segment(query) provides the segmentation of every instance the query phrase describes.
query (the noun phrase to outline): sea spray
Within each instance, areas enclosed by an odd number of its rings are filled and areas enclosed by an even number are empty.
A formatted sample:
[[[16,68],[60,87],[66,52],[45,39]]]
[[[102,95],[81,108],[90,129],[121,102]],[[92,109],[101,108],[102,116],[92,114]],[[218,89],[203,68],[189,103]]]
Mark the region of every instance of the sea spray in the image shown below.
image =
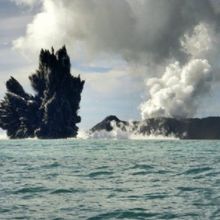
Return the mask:
[[[171,134],[167,136],[161,134],[161,132],[153,131],[152,130],[150,134],[144,134],[140,132],[140,126],[141,128],[142,124],[141,122],[138,126],[131,121],[126,125],[125,125],[121,123],[117,124],[115,121],[111,121],[111,125],[112,129],[111,131],[104,130],[94,131],[79,130],[79,132],[77,138],[80,139],[111,139],[120,140],[124,139],[137,140],[168,140],[179,139],[173,134]]]

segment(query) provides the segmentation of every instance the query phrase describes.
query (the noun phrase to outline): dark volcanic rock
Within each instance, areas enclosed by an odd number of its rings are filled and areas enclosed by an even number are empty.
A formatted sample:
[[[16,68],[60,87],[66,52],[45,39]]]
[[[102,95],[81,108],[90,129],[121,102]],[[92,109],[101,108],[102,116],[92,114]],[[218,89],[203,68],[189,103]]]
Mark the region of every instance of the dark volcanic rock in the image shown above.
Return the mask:
[[[7,92],[0,104],[0,127],[5,130],[7,130],[7,135],[11,138],[26,138],[30,137],[49,138],[57,138],[76,137],[78,129],[79,128],[75,125],[81,121],[81,119],[78,115],[79,105],[81,98],[81,93],[83,89],[84,83],[79,76],[77,77],[72,76],[70,72],[71,65],[70,60],[65,47],[63,47],[54,54],[53,47],[51,52],[47,50],[41,50],[39,61],[39,67],[35,74],[34,74],[29,77],[32,87],[36,93],[34,96],[27,94],[17,80],[12,77],[6,82]]]
[[[111,131],[113,128],[113,124],[111,123],[115,123],[117,127],[119,127],[123,129],[123,127],[127,126],[129,124],[125,121],[123,121],[119,120],[116,116],[111,115],[111,116],[106,117],[103,121],[94,126],[91,130],[92,132],[104,130],[107,131]]]
[[[157,135],[170,136],[174,136],[181,139],[220,139],[220,117],[211,117],[199,119],[199,118],[180,119],[168,118],[153,118],[138,122],[129,123],[125,121],[122,121],[115,116],[110,116],[105,119],[91,129],[91,132],[94,132],[102,130],[110,131],[114,129],[113,124],[125,131],[131,131],[137,134],[148,135]],[[115,121],[115,123],[112,122]]]

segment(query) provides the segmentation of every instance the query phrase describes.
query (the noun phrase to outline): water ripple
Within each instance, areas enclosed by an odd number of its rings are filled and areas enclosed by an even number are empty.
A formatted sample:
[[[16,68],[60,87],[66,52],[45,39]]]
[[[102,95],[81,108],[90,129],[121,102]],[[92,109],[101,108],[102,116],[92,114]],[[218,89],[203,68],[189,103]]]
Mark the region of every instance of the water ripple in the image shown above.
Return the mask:
[[[103,176],[109,176],[113,174],[113,172],[109,171],[98,171],[96,172],[90,172],[92,173],[88,174],[88,177],[93,178]]]
[[[0,219],[43,219],[64,220],[133,219],[148,219],[159,220],[163,219],[188,220],[206,219],[219,220],[220,216],[220,141],[155,141],[145,140],[141,141],[129,140],[29,140],[17,140],[15,141],[0,141]]]
[[[61,194],[72,193],[70,194],[77,193],[81,193],[85,192],[85,190],[79,189],[75,189],[71,188],[73,189],[58,189],[51,192],[51,194]]]
[[[202,167],[196,168],[198,167],[194,168],[191,168],[184,172],[185,175],[194,175],[206,172],[212,170],[212,168],[210,167]]]
[[[19,194],[32,193],[39,193],[48,191],[48,189],[43,187],[26,187],[19,189],[11,193],[15,194]]]
[[[138,210],[133,209],[135,210],[118,210],[111,212],[109,212],[97,215],[93,217],[88,218],[88,220],[93,220],[114,219],[143,219],[155,217],[159,215],[158,213],[154,213],[148,212],[148,213],[143,210]]]

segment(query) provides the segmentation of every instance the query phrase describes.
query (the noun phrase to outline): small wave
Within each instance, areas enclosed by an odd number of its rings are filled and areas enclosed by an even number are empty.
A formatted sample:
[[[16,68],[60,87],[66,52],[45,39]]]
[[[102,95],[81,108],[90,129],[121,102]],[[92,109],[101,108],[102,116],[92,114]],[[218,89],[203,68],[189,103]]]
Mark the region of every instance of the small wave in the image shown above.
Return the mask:
[[[133,191],[129,188],[115,188],[111,190],[115,191],[113,192],[122,193],[127,193]]]
[[[214,177],[219,175],[220,173],[220,172],[209,172],[211,173],[207,173],[206,176],[210,177]]]
[[[191,168],[184,172],[183,174],[188,175],[194,174],[192,175],[198,174],[212,170],[212,168],[208,167],[201,167],[197,168]]]
[[[178,190],[186,192],[188,191],[189,192],[193,191],[202,190],[206,188],[192,187],[177,187]]]
[[[143,199],[146,200],[154,200],[161,199],[165,199],[169,197],[169,195],[165,193],[149,193],[151,194],[137,195],[131,195],[127,197],[128,199],[137,200]]]
[[[70,188],[72,189],[58,189],[51,192],[51,194],[61,194],[72,193],[76,193],[81,192],[83,191],[78,189],[74,189]]]
[[[136,165],[130,168],[130,169],[134,170],[138,170],[135,172],[131,174],[134,175],[147,175],[152,173],[157,174],[164,174],[171,173],[171,171],[163,169],[155,169],[155,167],[150,165],[144,164],[136,164]]]
[[[159,213],[145,212],[145,210],[143,209],[135,209],[131,210],[118,210],[111,212],[109,212],[97,215],[93,217],[87,219],[87,220],[91,220],[108,219],[113,219],[111,218],[118,219],[143,219],[155,217],[159,215]]]
[[[151,217],[155,217],[159,215],[159,213],[144,212],[146,211],[143,209],[132,209],[130,210],[118,210],[111,212],[109,212],[97,215],[93,217],[88,218],[87,220],[94,220],[109,219],[113,219],[111,218],[118,219],[146,219]]]
[[[135,176],[141,175],[142,176],[147,175],[153,172],[149,171],[138,171],[140,172],[135,172],[131,174]]]
[[[43,187],[25,187],[23,188],[22,188],[13,192],[13,194],[19,194],[30,193],[34,193],[45,192],[49,190]]]
[[[61,166],[61,164],[57,162],[52,162],[54,163],[48,164],[42,166],[40,167],[46,169],[55,168]]]
[[[11,211],[12,210],[5,208],[1,208],[0,206],[0,213],[6,213]]]
[[[131,169],[144,169],[145,170],[154,169],[154,167],[150,165],[144,164],[138,164],[134,165]]]
[[[164,174],[173,173],[169,170],[167,170],[161,169],[157,171],[154,173],[160,174]]]
[[[169,197],[169,195],[165,193],[153,193],[149,194],[145,194],[143,197],[148,200],[149,200],[164,199]]]
[[[101,170],[105,169],[108,169],[110,167],[108,166],[103,165],[105,166],[100,166],[96,168],[98,170],[103,169]]]
[[[88,176],[92,178],[100,176],[108,176],[113,174],[113,172],[109,171],[96,171],[98,172],[93,172],[88,175]]]

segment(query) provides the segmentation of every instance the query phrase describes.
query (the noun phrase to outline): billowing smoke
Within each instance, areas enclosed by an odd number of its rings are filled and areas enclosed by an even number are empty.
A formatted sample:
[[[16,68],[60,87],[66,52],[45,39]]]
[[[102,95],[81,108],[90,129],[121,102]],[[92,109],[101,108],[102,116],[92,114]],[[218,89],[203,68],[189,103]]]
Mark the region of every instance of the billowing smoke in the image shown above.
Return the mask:
[[[32,23],[28,24],[26,35],[17,39],[14,43],[15,47],[26,52],[33,49],[37,51],[41,48],[47,47],[53,45],[57,48],[62,46],[64,43],[78,53],[80,48],[81,53],[85,52],[95,60],[99,54],[113,54],[120,55],[130,62],[133,61],[143,64],[153,61],[162,62],[164,59],[172,57],[181,57],[185,55],[181,49],[180,39],[186,32],[191,30],[201,22],[216,23],[219,19],[219,14],[216,9],[219,5],[213,4],[217,1],[205,0],[136,0],[110,0],[47,0],[41,0],[42,4],[42,11],[36,15]],[[37,1],[31,0],[17,0],[15,1],[29,4]]]
[[[209,57],[214,50],[214,40],[209,33],[213,32],[204,24],[196,26],[192,35],[192,36],[185,35],[184,39],[181,43],[184,51],[189,55],[189,61],[185,64],[181,66],[179,62],[176,61],[166,67],[165,73],[159,78],[151,78],[147,80],[147,85],[150,97],[146,102],[141,105],[141,109],[142,119],[156,117],[169,117],[182,118],[194,116],[201,101],[201,98],[209,92],[212,84],[213,74],[211,66],[208,60],[203,57]]]
[[[220,23],[220,1],[215,0],[115,0],[42,0],[42,10],[34,18],[32,22],[28,25],[26,35],[14,41],[14,47],[24,51],[25,53],[33,49],[37,51],[42,47],[47,47],[53,45],[57,48],[64,44],[73,49],[76,55],[81,54],[86,55],[93,60],[99,59],[103,55],[111,57],[121,57],[130,64],[134,63],[146,68],[150,71],[145,73],[145,78],[149,78],[149,72],[153,72],[156,77],[147,80],[147,86],[149,93],[149,100],[145,102],[141,105],[141,114],[143,119],[150,117],[190,117],[196,114],[201,99],[210,91],[213,79],[220,79],[217,74],[218,66],[216,61],[219,57],[219,50],[217,49],[220,44],[217,38],[219,34],[218,26]],[[164,67],[165,63],[167,66],[163,75],[158,77],[160,73],[151,67]],[[37,1],[21,0],[16,0],[16,2],[30,3]]]
[[[211,84],[210,82],[212,78],[211,68],[207,60],[198,59],[194,59],[181,68],[180,63],[176,62],[168,66],[164,74],[161,78],[152,78],[147,81],[147,85],[149,89],[150,93],[150,99],[141,106],[142,119],[156,117],[189,117],[193,116],[196,112],[199,102],[198,98],[205,94],[209,91]]]

